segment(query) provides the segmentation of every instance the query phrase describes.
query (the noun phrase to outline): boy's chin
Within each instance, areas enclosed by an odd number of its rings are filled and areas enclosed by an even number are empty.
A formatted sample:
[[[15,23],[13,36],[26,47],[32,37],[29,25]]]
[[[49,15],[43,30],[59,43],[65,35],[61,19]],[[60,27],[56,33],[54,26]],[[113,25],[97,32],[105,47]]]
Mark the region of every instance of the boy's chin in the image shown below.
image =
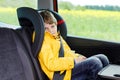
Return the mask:
[[[52,33],[52,35],[57,36],[57,33]]]

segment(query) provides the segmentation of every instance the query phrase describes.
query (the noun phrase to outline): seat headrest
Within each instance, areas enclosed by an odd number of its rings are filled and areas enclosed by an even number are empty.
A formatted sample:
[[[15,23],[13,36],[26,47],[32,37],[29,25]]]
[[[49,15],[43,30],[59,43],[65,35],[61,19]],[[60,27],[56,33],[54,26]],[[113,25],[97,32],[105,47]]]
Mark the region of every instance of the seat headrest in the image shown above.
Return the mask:
[[[35,35],[34,41],[32,45],[32,49],[34,50],[32,50],[34,54],[32,55],[35,57],[37,57],[39,51],[40,51],[42,44],[44,36],[44,22],[41,16],[39,15],[37,10],[27,7],[21,7],[17,9],[17,14],[19,22],[19,23],[22,27],[26,27],[34,29]]]
[[[43,10],[47,10],[51,12],[52,14],[53,12],[53,14],[57,20],[57,24],[58,30],[59,30],[62,37],[66,40],[67,34],[67,29],[66,24],[64,20],[57,12],[47,9],[41,9],[37,11],[40,12]]]

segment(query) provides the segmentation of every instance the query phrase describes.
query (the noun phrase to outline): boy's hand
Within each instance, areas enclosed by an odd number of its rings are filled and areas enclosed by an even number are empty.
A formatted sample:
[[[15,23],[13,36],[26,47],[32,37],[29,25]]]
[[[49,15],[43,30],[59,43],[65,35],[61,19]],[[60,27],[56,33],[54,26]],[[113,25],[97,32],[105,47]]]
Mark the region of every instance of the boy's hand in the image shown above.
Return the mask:
[[[75,63],[78,63],[86,59],[86,57],[81,55],[79,57],[75,58]]]

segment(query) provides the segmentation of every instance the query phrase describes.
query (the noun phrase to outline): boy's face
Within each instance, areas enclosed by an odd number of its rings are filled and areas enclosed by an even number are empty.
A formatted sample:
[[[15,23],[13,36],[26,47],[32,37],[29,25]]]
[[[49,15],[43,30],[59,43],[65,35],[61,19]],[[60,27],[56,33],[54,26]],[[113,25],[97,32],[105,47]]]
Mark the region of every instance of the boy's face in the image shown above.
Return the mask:
[[[57,33],[57,26],[54,22],[53,24],[44,23],[45,25],[45,31],[49,32],[53,35],[55,36]]]

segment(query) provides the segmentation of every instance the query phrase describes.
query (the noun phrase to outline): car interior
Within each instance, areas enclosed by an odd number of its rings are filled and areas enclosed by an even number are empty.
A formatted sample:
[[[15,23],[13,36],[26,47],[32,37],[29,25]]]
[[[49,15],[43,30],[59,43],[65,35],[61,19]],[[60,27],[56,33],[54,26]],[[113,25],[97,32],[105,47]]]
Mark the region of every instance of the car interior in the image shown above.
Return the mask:
[[[58,10],[57,0],[38,0],[38,9],[34,9],[29,7],[20,7],[16,10],[19,23],[19,28],[15,29],[11,28],[15,25],[0,22],[0,44],[1,42],[0,49],[0,65],[1,63],[0,70],[0,80],[49,80],[42,70],[37,58],[38,52],[41,50],[42,44],[44,37],[44,26],[42,17],[38,13],[42,10],[47,10],[53,13],[57,20],[58,24],[58,29],[59,29],[62,36],[66,41],[73,51],[74,49],[75,51],[76,52],[82,54],[88,57],[93,56],[91,55],[102,54],[100,53],[107,55],[110,61],[110,64],[117,65],[118,69],[120,66],[120,43],[107,41],[84,38],[76,36],[72,36],[67,34],[67,25],[65,21],[59,13]],[[101,76],[101,71],[99,74],[102,80],[120,80],[120,77],[118,76],[114,76],[115,78],[108,77],[104,77],[104,75]],[[35,33],[35,38],[33,42],[32,38],[32,35],[34,31]],[[110,69],[113,71],[115,71],[115,69]],[[6,28],[6,27],[10,27],[10,28]],[[116,74],[120,74],[120,71],[119,73]]]

